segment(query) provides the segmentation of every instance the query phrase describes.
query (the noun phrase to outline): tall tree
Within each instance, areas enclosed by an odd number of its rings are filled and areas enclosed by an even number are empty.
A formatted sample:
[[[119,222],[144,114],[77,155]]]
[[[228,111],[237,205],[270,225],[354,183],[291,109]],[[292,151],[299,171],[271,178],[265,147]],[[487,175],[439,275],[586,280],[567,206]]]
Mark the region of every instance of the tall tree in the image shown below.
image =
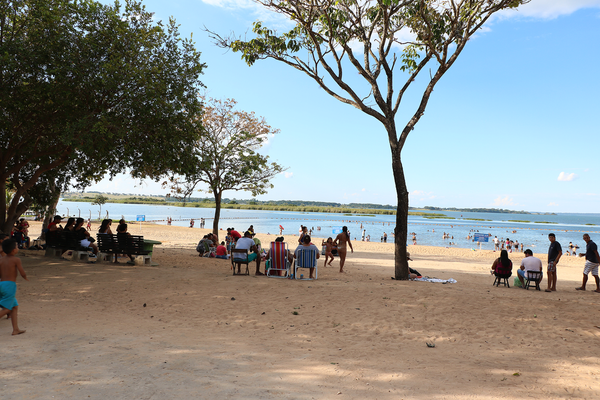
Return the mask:
[[[200,130],[197,124],[201,106],[198,94],[202,85],[198,79],[204,67],[191,40],[180,38],[174,19],[165,24],[153,21],[153,16],[136,0],[126,0],[124,4],[104,5],[91,0],[11,0],[0,2],[0,177],[0,194],[10,186],[16,192],[9,203],[5,196],[0,196],[0,230],[7,231],[31,202],[31,197],[40,182],[54,179],[62,189],[74,182],[77,188],[83,187],[107,174],[111,176],[129,169],[134,176],[157,178],[171,171],[184,172],[191,159],[193,145]]]
[[[271,11],[285,15],[296,25],[288,32],[280,34],[263,26],[261,22],[254,23],[253,28],[256,38],[249,40],[223,37],[214,32],[209,32],[218,45],[242,53],[242,59],[252,66],[257,60],[270,58],[284,63],[308,75],[328,94],[340,101],[353,106],[382,123],[387,133],[392,157],[392,167],[398,201],[395,234],[395,279],[408,279],[408,264],[406,258],[407,225],[409,198],[401,157],[403,147],[408,136],[422,116],[436,84],[455,62],[472,36],[498,11],[519,6],[530,0],[284,0],[254,0]],[[401,129],[396,128],[396,115],[408,90],[423,80],[427,83],[420,89],[420,100]],[[361,80],[357,81],[355,73],[348,73],[347,69],[355,69]],[[398,85],[394,80],[400,76],[404,79]],[[408,33],[411,39],[401,40]],[[423,74],[424,78],[416,79]]]
[[[237,102],[232,99],[222,101],[208,98],[203,105],[203,111],[201,124],[204,130],[202,137],[196,144],[195,171],[182,176],[174,176],[163,185],[171,187],[172,197],[188,198],[200,183],[207,185],[206,191],[213,194],[215,199],[215,215],[213,225],[213,233],[218,236],[218,227],[223,192],[227,190],[248,191],[254,196],[266,193],[268,189],[273,187],[269,180],[284,169],[275,162],[269,162],[269,157],[259,154],[258,151],[269,138],[279,132],[267,124],[264,118],[255,116],[253,112],[240,111],[235,109]]]

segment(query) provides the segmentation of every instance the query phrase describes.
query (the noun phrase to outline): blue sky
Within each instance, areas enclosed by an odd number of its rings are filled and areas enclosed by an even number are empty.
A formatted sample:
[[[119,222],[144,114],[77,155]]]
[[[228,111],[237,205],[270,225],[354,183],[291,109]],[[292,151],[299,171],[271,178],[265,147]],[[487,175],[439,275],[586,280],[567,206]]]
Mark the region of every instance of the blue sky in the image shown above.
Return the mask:
[[[600,212],[600,109],[598,67],[600,60],[600,0],[534,0],[516,12],[506,13],[494,19],[467,46],[456,63],[436,86],[424,116],[409,137],[402,153],[411,206],[466,207],[491,207],[544,212]],[[145,0],[144,5],[161,21],[175,16],[183,36],[192,35],[207,67],[201,79],[210,97],[237,99],[239,109],[255,112],[280,131],[262,151],[289,169],[271,182],[276,186],[258,200],[299,200],[397,204],[387,134],[379,122],[356,109],[331,98],[306,75],[281,63],[270,60],[260,61],[248,68],[238,54],[215,47],[203,30],[203,26],[226,35],[231,32],[250,37],[251,24],[258,19],[281,32],[290,27],[286,21],[245,0]],[[104,180],[87,190],[147,194],[167,194],[167,190],[152,182],[139,183],[123,174],[112,181]],[[419,93],[414,91],[405,111],[398,114],[397,125],[403,127]],[[224,198],[251,198],[247,192],[224,192]]]

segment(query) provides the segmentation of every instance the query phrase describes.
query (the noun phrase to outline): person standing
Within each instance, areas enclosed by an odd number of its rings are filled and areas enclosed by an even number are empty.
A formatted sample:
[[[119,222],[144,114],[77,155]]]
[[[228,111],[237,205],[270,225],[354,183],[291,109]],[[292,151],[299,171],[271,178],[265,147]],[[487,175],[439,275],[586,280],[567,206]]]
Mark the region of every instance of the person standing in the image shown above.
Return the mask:
[[[350,247],[352,254],[353,252],[353,248],[351,243],[350,236],[347,226],[343,226],[342,233],[338,234],[335,240],[334,239],[334,244],[337,248],[338,254],[340,258],[340,273],[344,273],[343,269],[345,262],[347,251],[346,244]]]
[[[597,249],[597,245],[593,242],[588,234],[584,234],[583,239],[586,243],[586,251],[585,256],[586,260],[584,269],[583,274],[583,279],[582,286],[575,289],[585,291],[589,273],[591,272],[595,279],[596,284],[596,288],[595,292],[600,293],[600,280],[598,274],[598,268],[600,264],[600,255]]]
[[[556,291],[557,273],[557,265],[562,255],[562,249],[560,243],[556,241],[555,234],[551,232],[548,236],[550,243],[548,254],[548,265],[547,269],[548,275],[548,287],[545,291],[547,292]]]
[[[387,243],[387,234],[385,231],[383,234],[383,242],[386,243]]]
[[[494,252],[499,250],[499,240],[496,235],[493,240],[494,244]]]

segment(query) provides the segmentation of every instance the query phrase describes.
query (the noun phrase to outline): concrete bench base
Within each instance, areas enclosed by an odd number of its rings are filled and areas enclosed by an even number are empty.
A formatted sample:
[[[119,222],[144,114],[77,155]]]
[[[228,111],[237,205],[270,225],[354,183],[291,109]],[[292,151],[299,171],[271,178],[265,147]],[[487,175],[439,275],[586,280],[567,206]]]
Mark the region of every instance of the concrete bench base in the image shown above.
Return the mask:
[[[151,265],[151,256],[149,255],[136,255],[134,261],[136,266],[137,265]]]
[[[47,247],[45,252],[45,256],[48,257],[61,257],[62,253],[62,250],[58,248],[55,248]]]
[[[71,261],[79,262],[83,262],[87,263],[89,260],[89,255],[87,251],[82,251],[68,250],[61,256],[64,258]]]
[[[110,253],[103,253],[101,252],[97,254],[97,258],[96,263],[102,263],[109,262],[109,263],[114,261],[114,255]]]

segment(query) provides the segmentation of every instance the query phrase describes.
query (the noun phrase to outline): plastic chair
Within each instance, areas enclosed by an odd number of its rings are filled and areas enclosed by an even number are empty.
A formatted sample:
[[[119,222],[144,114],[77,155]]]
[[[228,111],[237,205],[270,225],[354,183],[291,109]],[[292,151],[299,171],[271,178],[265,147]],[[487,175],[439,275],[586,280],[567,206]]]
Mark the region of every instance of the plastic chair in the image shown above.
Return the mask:
[[[268,277],[285,278],[289,278],[291,266],[289,261],[287,257],[288,251],[287,243],[283,242],[271,242],[270,247],[270,256],[271,266],[266,271],[267,278]]]
[[[298,274],[297,272],[299,268],[314,268],[314,279],[317,279],[317,251],[313,249],[307,249],[301,248],[297,250],[294,271],[294,278],[297,279],[310,280],[310,278],[299,278]]]

